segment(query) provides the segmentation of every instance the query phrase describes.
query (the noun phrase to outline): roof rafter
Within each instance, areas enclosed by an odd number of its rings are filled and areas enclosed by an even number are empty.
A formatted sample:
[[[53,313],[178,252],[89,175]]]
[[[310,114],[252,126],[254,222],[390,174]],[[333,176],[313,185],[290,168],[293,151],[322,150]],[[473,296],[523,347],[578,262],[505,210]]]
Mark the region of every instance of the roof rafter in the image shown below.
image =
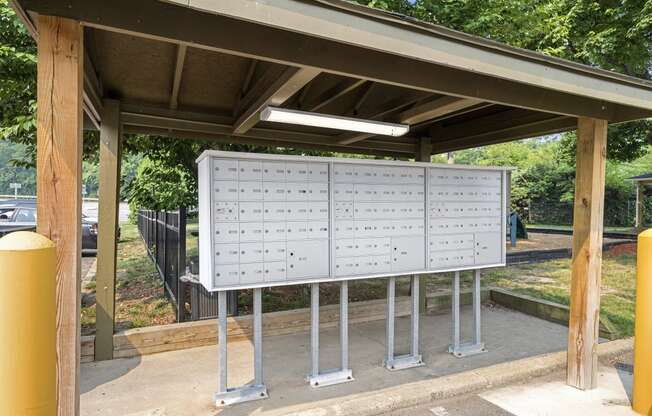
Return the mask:
[[[359,79],[347,79],[342,81],[320,94],[302,107],[306,111],[316,112],[343,96],[363,85],[363,84],[368,81]]]
[[[449,96],[444,96],[414,107],[401,113],[397,116],[398,122],[406,124],[413,125],[454,113],[482,103],[482,100],[455,97]]]
[[[238,134],[243,134],[253,127],[259,120],[260,113],[266,106],[278,106],[282,104],[312,80],[321,72],[318,69],[302,67],[303,68],[293,67],[279,68],[277,65],[268,70],[243,98],[239,103],[239,107],[236,112],[239,115],[233,127],[233,133]]]
[[[186,57],[187,51],[187,45],[183,44],[179,44],[177,48],[177,52],[176,59],[173,76],[173,81],[171,93],[170,98],[169,106],[172,110],[178,108],[178,96],[182,77],[183,69]]]
[[[482,133],[478,132],[469,136],[463,136],[455,138],[442,139],[442,137],[451,137],[446,134],[446,127],[439,130],[442,134],[438,137],[433,137],[433,145],[432,149],[433,153],[441,153],[464,149],[481,145],[487,145],[551,134],[572,130],[577,127],[577,119],[572,117],[556,115],[548,115],[548,118],[540,119],[532,119],[528,121],[522,120],[522,123],[499,129],[494,129],[486,130]]]

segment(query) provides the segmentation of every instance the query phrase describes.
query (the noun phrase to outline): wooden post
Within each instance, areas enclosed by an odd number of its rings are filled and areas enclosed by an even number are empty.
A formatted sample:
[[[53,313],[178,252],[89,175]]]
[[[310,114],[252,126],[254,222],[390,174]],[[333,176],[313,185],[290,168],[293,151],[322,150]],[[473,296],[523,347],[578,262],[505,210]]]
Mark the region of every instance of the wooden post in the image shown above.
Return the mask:
[[[583,390],[596,388],[598,373],[597,349],[599,333],[600,291],[601,277],[602,247],[607,129],[607,121],[587,118],[579,118],[577,135],[576,175],[573,233],[573,249],[567,371],[567,384]]]
[[[80,312],[81,217],[82,108],[83,70],[83,30],[79,22],[62,18],[40,15],[38,19],[38,52],[37,97],[38,102],[37,125],[37,231],[55,242],[57,256],[56,279],[56,349],[57,411],[59,416],[79,415]]]
[[[112,100],[104,100],[101,121],[99,160],[99,214],[97,252],[96,297],[96,319],[95,360],[108,360],[113,358],[113,339],[115,316],[115,297],[118,211],[120,180],[121,143],[120,106],[118,101]]]

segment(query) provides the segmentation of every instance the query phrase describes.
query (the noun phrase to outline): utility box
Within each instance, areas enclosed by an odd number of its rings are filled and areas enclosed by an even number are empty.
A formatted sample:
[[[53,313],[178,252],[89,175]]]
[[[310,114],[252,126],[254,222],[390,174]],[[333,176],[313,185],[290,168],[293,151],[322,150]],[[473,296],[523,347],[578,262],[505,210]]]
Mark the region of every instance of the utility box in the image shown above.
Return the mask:
[[[200,282],[210,291],[391,276],[505,266],[506,204],[507,168],[479,167],[423,163],[206,151],[198,158],[199,178],[199,208]]]

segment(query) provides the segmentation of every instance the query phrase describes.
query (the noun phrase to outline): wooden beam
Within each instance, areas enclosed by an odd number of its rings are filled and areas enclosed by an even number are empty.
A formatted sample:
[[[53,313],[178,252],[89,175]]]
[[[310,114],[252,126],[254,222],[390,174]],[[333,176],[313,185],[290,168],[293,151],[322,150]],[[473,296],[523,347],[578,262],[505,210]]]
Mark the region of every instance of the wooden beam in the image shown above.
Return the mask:
[[[407,100],[396,99],[388,101],[382,108],[371,114],[365,115],[361,115],[361,118],[368,120],[380,120],[387,115],[408,107],[419,101],[423,96],[416,98],[414,97]],[[361,141],[375,136],[374,134],[364,133],[355,133],[344,133],[338,137],[337,143],[343,145],[347,145]]]
[[[278,106],[282,104],[317,76],[321,71],[311,68],[304,68],[288,67],[283,70],[280,76],[264,76],[258,84],[252,88],[250,92],[243,98],[242,103],[252,103],[241,111],[239,116],[233,128],[233,132],[237,134],[244,133],[255,125],[259,120],[259,114],[266,106]]]
[[[185,120],[176,118],[123,112],[121,120],[125,126],[140,127],[139,133],[143,134],[150,128],[153,134],[160,134],[161,130],[173,131],[204,135],[207,137],[222,136],[233,142],[238,141],[242,138],[266,141],[268,145],[303,148],[307,148],[306,145],[319,145],[321,149],[326,149],[330,146],[337,147],[337,151],[341,151],[347,147],[339,146],[334,143],[333,136],[314,134],[273,129],[253,128],[242,134],[233,134],[230,126],[208,121]],[[414,155],[415,144],[408,141],[387,141],[377,140],[350,147],[349,152],[355,153],[355,149],[366,149]]]
[[[377,84],[373,82],[369,82],[365,87],[353,106],[351,110],[347,112],[349,114],[358,115],[362,106],[368,98],[374,88]]]
[[[118,213],[120,181],[121,143],[120,104],[116,100],[105,100],[100,133],[99,166],[99,207],[97,253],[96,293],[96,327],[95,360],[109,360],[113,358],[113,340],[115,316],[115,297]]]
[[[532,74],[522,68],[546,59],[540,55],[524,57],[511,55],[510,60],[519,64],[508,71],[515,76],[482,73],[471,68],[461,69],[452,67],[447,59],[454,56],[466,65],[470,62],[485,66],[479,56],[490,54],[491,60],[500,60],[506,56],[501,53],[491,54],[491,48],[482,45],[480,55],[463,55],[460,51],[470,46],[464,41],[437,58],[429,60],[406,55],[403,51],[361,46],[301,31],[295,31],[273,24],[260,24],[256,20],[229,17],[222,13],[205,13],[170,2],[155,0],[141,0],[135,9],[131,0],[113,0],[109,9],[103,0],[70,0],[65,2],[34,0],[21,0],[21,4],[28,10],[82,20],[88,26],[160,40],[187,43],[191,46],[293,66],[305,66],[344,76],[363,79],[440,94],[479,99],[483,101],[577,117],[581,116],[620,121],[650,117],[652,109],[648,95],[652,94],[632,79],[613,79],[618,76],[581,67],[567,68],[574,64],[544,63],[537,67],[537,71],[552,71],[564,77],[563,83],[547,74],[536,81],[524,81],[525,77],[532,80]],[[322,19],[320,25],[328,25],[328,31],[339,25],[341,31],[336,36],[350,35],[350,27],[344,29],[341,22]],[[400,42],[408,42],[413,47],[424,46],[430,48],[440,41],[434,37],[422,45],[405,39]],[[244,4],[237,7],[255,14],[268,6],[280,11],[282,7],[269,4],[261,9],[248,7]],[[364,36],[368,42],[378,42],[378,33],[365,32]],[[580,81],[589,87],[584,89],[559,87],[576,84]],[[124,19],[124,10],[131,10],[131,19]],[[305,19],[304,14],[296,14],[292,19]],[[391,25],[383,24],[384,36]],[[395,68],[409,68],[409,71],[400,71]],[[210,3],[224,7],[219,1]],[[352,42],[361,40],[348,37]],[[414,32],[411,36],[421,36]]]
[[[150,134],[182,139],[197,139],[210,140],[216,143],[231,144],[247,144],[270,148],[282,148],[308,150],[315,150],[327,152],[334,152],[350,154],[362,154],[387,157],[406,158],[410,157],[413,151],[409,152],[384,149],[373,144],[366,143],[354,146],[339,146],[335,144],[314,143],[290,141],[285,140],[281,137],[277,140],[267,139],[245,136],[231,136],[220,134],[182,130],[173,130],[160,128],[125,125],[123,131],[126,134]]]
[[[399,114],[397,118],[400,123],[408,124],[412,125],[443,116],[480,104],[482,101],[474,99],[468,99],[456,97],[444,96],[414,107]]]
[[[169,107],[172,109],[178,108],[178,97],[183,71],[184,66],[187,53],[187,45],[183,44],[179,44],[177,47],[177,53],[173,76],[173,82],[170,97]]]
[[[596,388],[598,379],[598,363],[597,348],[599,335],[600,291],[601,281],[603,222],[607,131],[607,121],[580,117],[578,121],[577,141],[575,199],[574,203],[571,286],[567,371],[567,384],[583,390]]]
[[[356,89],[368,81],[365,80],[355,79],[347,79],[328,89],[318,96],[312,99],[311,102],[301,107],[306,111],[316,112],[343,96]]]
[[[527,122],[522,124],[495,130],[488,130],[482,133],[477,133],[464,138],[464,136],[451,139],[437,140],[446,136],[438,134],[438,130],[431,130],[431,134],[433,138],[433,153],[435,154],[505,142],[515,140],[542,136],[572,130],[576,127],[576,119],[563,116],[553,116],[546,119]]]
[[[81,192],[83,67],[83,30],[79,22],[63,18],[40,15],[38,19],[39,38],[38,44],[37,97],[38,104],[37,117],[37,231],[55,242],[57,254],[56,287],[57,375],[57,407],[59,416],[79,415],[80,312],[81,216]]]

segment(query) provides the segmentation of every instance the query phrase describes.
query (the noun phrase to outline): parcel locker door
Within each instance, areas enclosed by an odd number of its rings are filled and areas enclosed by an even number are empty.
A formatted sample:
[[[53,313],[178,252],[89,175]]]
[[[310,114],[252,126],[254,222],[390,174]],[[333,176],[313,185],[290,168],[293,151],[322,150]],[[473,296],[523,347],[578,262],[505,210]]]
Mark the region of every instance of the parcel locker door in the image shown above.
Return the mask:
[[[313,278],[327,277],[329,274],[329,240],[307,240],[305,241],[288,241],[287,246],[287,265],[288,263],[287,276],[288,279]]]
[[[498,264],[502,263],[502,248],[504,243],[502,233],[499,232],[495,233],[476,233],[475,236],[476,245],[475,250],[475,265],[481,265]]]
[[[238,178],[237,160],[231,159],[213,159],[213,180],[237,180]]]
[[[215,265],[215,271],[214,286],[217,287],[223,286],[234,285],[238,284],[240,279],[239,272],[239,264],[230,264],[226,265]]]
[[[239,217],[240,221],[262,221],[264,217],[263,214],[263,202],[239,202]]]
[[[241,160],[238,164],[238,179],[241,181],[258,181],[262,180],[262,162],[260,161],[246,160],[248,161]]]
[[[414,237],[398,237],[392,238],[392,270],[393,272],[425,270],[425,239],[421,236],[416,236]]]

